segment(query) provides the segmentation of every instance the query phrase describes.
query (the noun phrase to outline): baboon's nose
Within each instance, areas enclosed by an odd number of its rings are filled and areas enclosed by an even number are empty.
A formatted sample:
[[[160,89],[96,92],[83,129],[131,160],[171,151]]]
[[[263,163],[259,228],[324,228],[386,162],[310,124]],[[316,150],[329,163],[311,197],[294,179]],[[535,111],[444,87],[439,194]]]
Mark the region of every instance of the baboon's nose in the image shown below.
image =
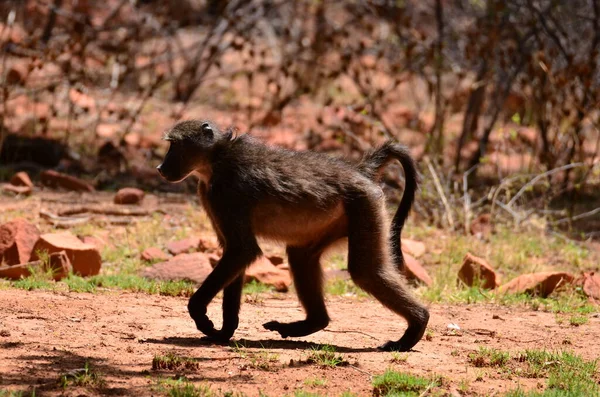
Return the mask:
[[[162,170],[162,164],[159,164],[156,168],[160,175],[163,175]]]

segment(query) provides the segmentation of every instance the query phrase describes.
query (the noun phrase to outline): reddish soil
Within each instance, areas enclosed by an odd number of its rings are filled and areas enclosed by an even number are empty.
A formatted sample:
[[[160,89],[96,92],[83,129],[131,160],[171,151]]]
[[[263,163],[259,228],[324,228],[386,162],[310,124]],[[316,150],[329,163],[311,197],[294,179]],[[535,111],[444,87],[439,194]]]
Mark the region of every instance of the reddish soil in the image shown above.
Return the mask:
[[[333,321],[326,330],[299,340],[284,340],[262,328],[261,324],[272,319],[289,320],[302,318],[303,312],[293,295],[267,294],[243,305],[240,326],[233,339],[245,347],[241,352],[229,346],[212,344],[202,341],[186,311],[187,299],[110,291],[93,294],[12,290],[0,290],[0,390],[36,390],[36,396],[123,395],[158,395],[157,379],[182,374],[196,384],[210,385],[215,392],[233,391],[255,396],[261,391],[271,396],[291,394],[300,389],[327,395],[339,395],[346,390],[362,395],[372,395],[371,375],[381,374],[389,368],[421,375],[443,374],[450,384],[445,387],[456,395],[461,380],[469,382],[469,394],[496,394],[519,386],[528,389],[544,384],[545,379],[526,379],[504,375],[495,369],[474,368],[468,361],[468,354],[482,346],[515,352],[528,349],[571,350],[589,360],[600,356],[600,317],[592,316],[587,324],[579,327],[557,322],[554,314],[515,308],[476,305],[464,306],[433,305],[430,327],[432,338],[419,343],[405,362],[393,363],[391,354],[377,351],[375,347],[390,338],[399,337],[405,326],[403,321],[371,299],[328,297],[328,304]],[[86,361],[105,379],[102,388],[60,387],[57,382],[60,375],[82,367]],[[325,368],[305,362],[315,343],[330,344],[350,362],[348,366]],[[199,360],[199,369],[176,371],[152,371],[153,356],[170,352]],[[252,363],[266,350],[277,359],[264,370]],[[218,319],[220,304],[219,299],[208,308],[211,318]],[[448,323],[456,323],[462,328],[457,336],[447,331]],[[305,379],[326,379],[326,386],[316,386],[305,383]],[[483,381],[475,380],[484,372]]]

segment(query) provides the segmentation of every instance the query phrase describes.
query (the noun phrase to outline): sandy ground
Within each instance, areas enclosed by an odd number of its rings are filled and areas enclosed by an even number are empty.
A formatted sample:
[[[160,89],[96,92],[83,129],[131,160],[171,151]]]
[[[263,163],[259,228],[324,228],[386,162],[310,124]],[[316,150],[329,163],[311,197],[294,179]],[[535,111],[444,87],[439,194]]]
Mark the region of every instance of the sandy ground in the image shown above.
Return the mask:
[[[514,352],[530,348],[573,351],[588,359],[600,357],[600,318],[593,316],[587,324],[577,327],[557,322],[554,314],[502,307],[473,305],[467,306],[433,305],[430,326],[431,340],[422,340],[404,362],[392,363],[392,354],[377,351],[376,346],[388,339],[399,337],[405,325],[403,321],[371,299],[329,297],[328,305],[333,321],[326,330],[299,340],[284,340],[262,328],[261,324],[272,319],[292,320],[302,318],[302,310],[293,295],[268,295],[243,305],[240,326],[234,337],[241,349],[207,343],[201,339],[186,311],[187,299],[110,291],[93,294],[11,290],[0,290],[0,390],[36,390],[36,396],[55,395],[160,395],[157,379],[182,374],[194,383],[208,385],[216,392],[242,392],[248,395],[258,395],[260,391],[272,396],[291,394],[300,389],[327,395],[340,395],[344,390],[367,396],[372,393],[371,376],[380,374],[389,368],[421,375],[442,374],[450,380],[449,390],[457,390],[461,381],[469,383],[470,394],[493,394],[517,387],[532,388],[544,383],[544,379],[524,379],[487,372],[483,381],[476,381],[483,371],[468,364],[468,354],[482,345]],[[61,375],[83,367],[87,360],[106,382],[102,388],[60,387],[57,382]],[[331,368],[305,363],[315,343],[332,345],[351,365]],[[199,360],[198,369],[174,371],[152,371],[153,356],[170,353]],[[216,300],[209,308],[210,318],[219,319],[220,302]],[[462,330],[454,335],[446,329],[449,323],[457,323]],[[311,379],[326,380],[325,385],[312,385]],[[265,369],[256,363],[262,360],[269,362]]]

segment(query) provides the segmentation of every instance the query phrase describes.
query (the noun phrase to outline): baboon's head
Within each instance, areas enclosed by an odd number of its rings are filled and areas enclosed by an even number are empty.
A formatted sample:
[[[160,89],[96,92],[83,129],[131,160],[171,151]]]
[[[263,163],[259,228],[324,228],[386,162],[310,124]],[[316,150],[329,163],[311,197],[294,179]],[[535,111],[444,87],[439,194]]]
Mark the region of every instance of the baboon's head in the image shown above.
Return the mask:
[[[209,164],[209,154],[215,142],[221,137],[221,133],[216,126],[209,121],[199,120],[190,120],[180,122],[165,133],[163,139],[170,142],[170,147],[162,163],[156,168],[161,176],[170,182],[180,182],[194,172],[205,173]]]

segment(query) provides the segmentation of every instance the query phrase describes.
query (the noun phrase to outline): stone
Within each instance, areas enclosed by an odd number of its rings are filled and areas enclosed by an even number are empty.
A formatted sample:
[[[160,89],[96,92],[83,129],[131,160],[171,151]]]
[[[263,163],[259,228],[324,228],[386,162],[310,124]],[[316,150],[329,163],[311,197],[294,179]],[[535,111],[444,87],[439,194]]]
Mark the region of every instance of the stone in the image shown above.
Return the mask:
[[[287,292],[292,282],[290,272],[281,269],[273,265],[268,259],[262,256],[247,268],[245,275],[245,282],[248,283],[254,280],[264,284],[273,286],[277,292]]]
[[[217,253],[221,254],[222,250],[218,242],[217,238],[213,237],[200,237],[199,240],[198,244],[197,249],[202,252]]]
[[[54,281],[58,281],[65,277],[67,277],[72,269],[71,264],[68,257],[64,251],[50,254],[47,261],[39,260],[22,264],[11,266],[6,266],[4,265],[0,266],[0,277],[15,280],[29,276],[32,268],[41,267],[44,271],[51,267]]]
[[[208,253],[206,254],[212,267],[216,267],[216,266],[220,260],[221,256],[218,255],[214,253]]]
[[[493,231],[493,226],[491,220],[491,214],[481,214],[471,221],[469,230],[471,234],[475,236],[479,239],[488,239],[491,235]]]
[[[73,104],[87,112],[91,112],[95,111],[96,107],[96,102],[93,97],[83,93],[76,89],[72,88],[69,92],[69,98]]]
[[[39,260],[37,251],[45,251],[51,254],[55,252],[65,251],[72,265],[74,273],[81,276],[90,276],[99,274],[102,263],[101,257],[99,251],[94,245],[85,243],[70,232],[62,232],[60,233],[49,233],[41,235],[40,238],[34,248],[34,252],[32,256],[32,260]]]
[[[157,247],[152,247],[145,249],[141,254],[141,259],[147,262],[165,261],[169,259],[169,256],[159,248]]]
[[[117,135],[121,128],[119,124],[113,123],[100,123],[96,128],[96,135],[101,138],[110,139]]]
[[[105,230],[95,231],[94,235],[79,235],[77,236],[80,240],[86,244],[89,244],[95,246],[101,252],[105,247],[114,248],[114,245],[110,241],[109,232]]]
[[[593,272],[585,272],[583,275],[582,289],[586,296],[587,296],[593,300],[600,300],[600,274]]]
[[[141,137],[138,133],[134,132],[131,132],[126,135],[125,135],[123,139],[127,145],[132,146],[139,146],[139,145],[141,141]]]
[[[13,176],[10,181],[11,185],[17,186],[21,186],[33,188],[34,186],[29,176],[26,172],[18,172],[13,175]]]
[[[552,293],[557,287],[573,282],[574,278],[572,274],[564,272],[540,272],[521,275],[513,279],[499,288],[500,293],[526,293],[546,297]]]
[[[17,195],[29,196],[32,192],[32,188],[27,186],[17,186],[10,184],[5,184],[3,185],[2,186],[2,191],[10,193]]]
[[[23,62],[18,62],[20,63],[15,63],[8,68],[5,78],[6,84],[11,85],[24,85],[26,81],[30,71],[28,63]]]
[[[500,284],[499,279],[491,265],[486,261],[484,259],[471,254],[472,253],[467,253],[463,260],[463,264],[458,274],[458,278],[467,286],[472,286],[479,280],[481,281],[479,286],[485,289],[496,289]]]
[[[40,175],[40,179],[43,184],[49,187],[54,188],[61,188],[72,191],[88,192],[92,192],[95,190],[93,186],[87,182],[78,178],[69,175],[63,174],[53,170],[45,170]]]
[[[411,255],[416,258],[420,257],[426,252],[426,248],[424,243],[419,241],[407,239],[401,239],[401,245],[402,251],[407,253]]]
[[[206,278],[212,271],[212,267],[207,255],[203,253],[187,253],[175,256],[167,261],[158,263],[146,268],[142,272],[142,276],[150,279],[178,281],[183,280],[190,281],[199,285],[203,283]]]
[[[428,286],[432,286],[432,280],[428,273],[418,260],[409,254],[406,253],[403,255],[405,264],[405,270],[404,274],[408,280],[417,281],[422,283]]]
[[[123,188],[119,190],[116,194],[114,198],[114,204],[140,204],[144,198],[145,194],[143,190],[136,188],[126,187],[128,188]]]
[[[22,264],[29,261],[35,246],[40,236],[40,232],[36,226],[21,218],[18,218],[0,226],[0,264],[13,265]]]
[[[182,240],[173,241],[168,243],[166,247],[168,252],[173,255],[177,255],[185,253],[188,253],[192,251],[197,251],[201,240],[197,237],[190,237]]]

